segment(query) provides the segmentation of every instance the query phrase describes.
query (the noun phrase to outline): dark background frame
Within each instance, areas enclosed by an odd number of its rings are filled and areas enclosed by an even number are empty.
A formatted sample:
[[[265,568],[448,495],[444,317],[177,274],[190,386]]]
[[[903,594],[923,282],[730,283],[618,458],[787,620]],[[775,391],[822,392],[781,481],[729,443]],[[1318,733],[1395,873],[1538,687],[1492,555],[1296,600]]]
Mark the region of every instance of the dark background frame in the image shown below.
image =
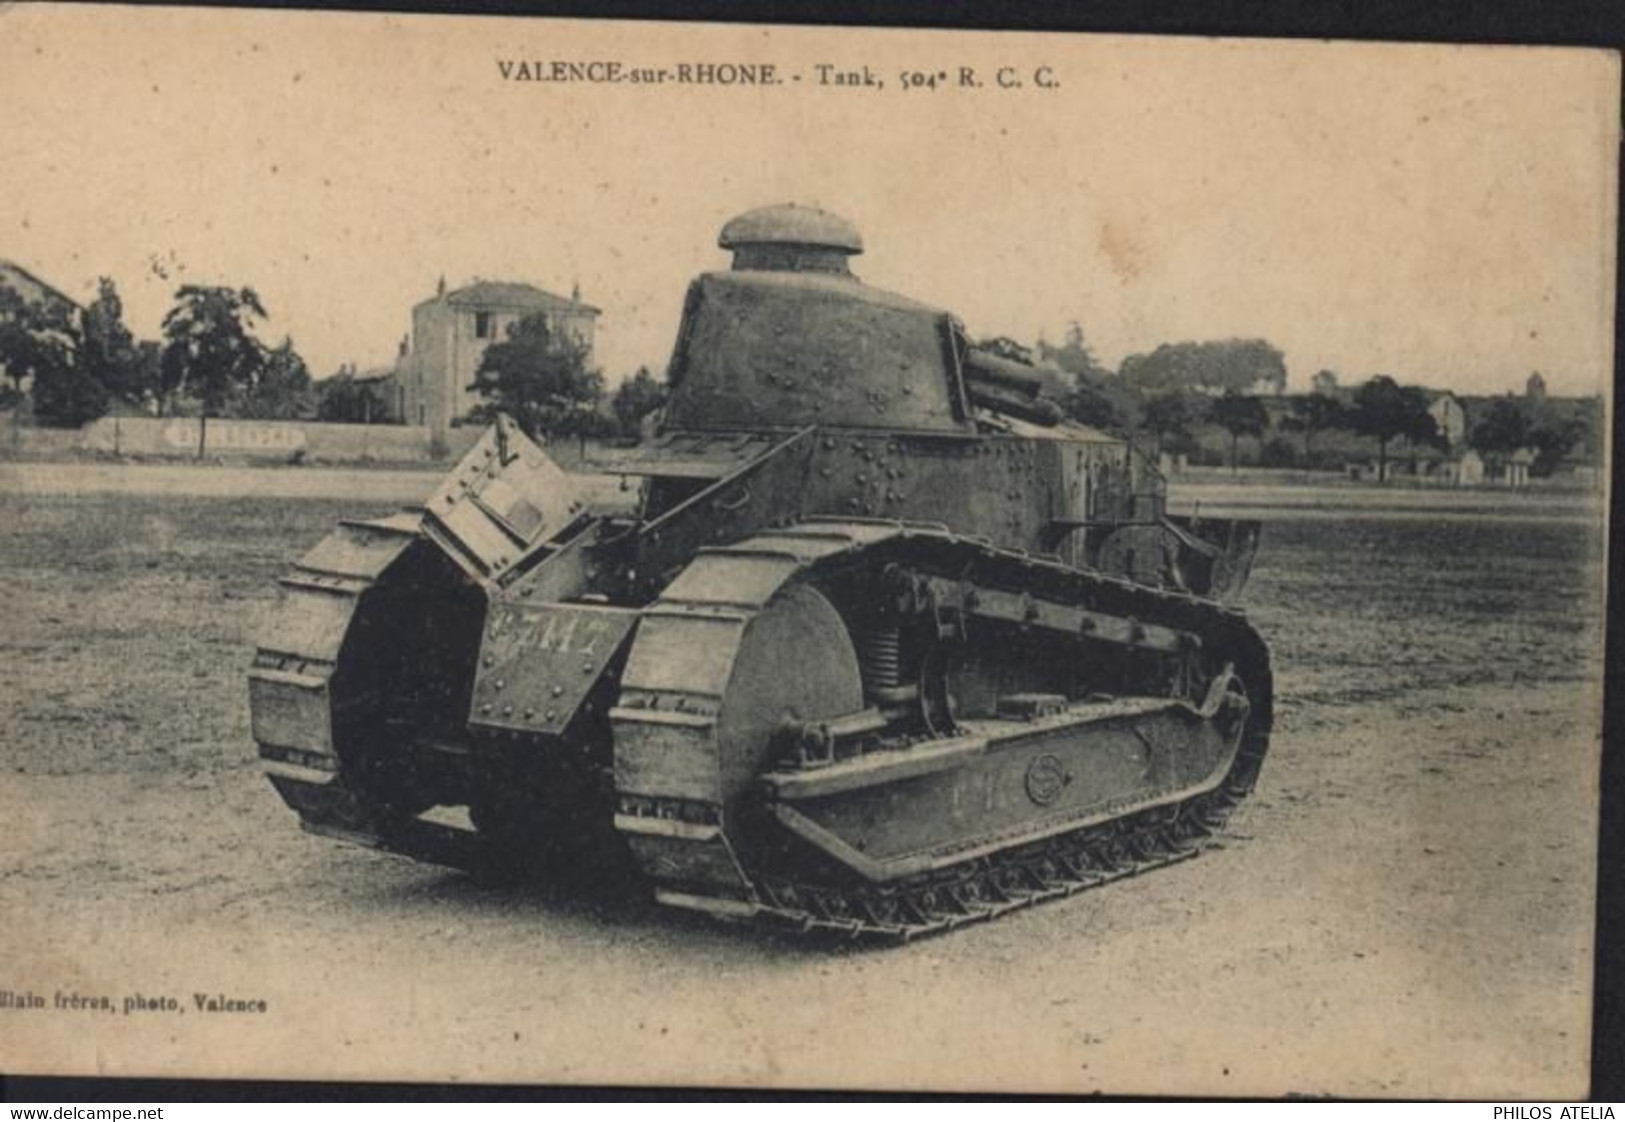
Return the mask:
[[[209,4],[182,1],[178,6],[202,6],[782,24],[1032,31],[1594,47],[1620,52],[1625,46],[1625,5],[1585,0],[1492,2],[1388,0],[1321,0],[1269,7],[1229,0],[1004,0],[997,4],[967,0],[474,0],[359,0]],[[800,1094],[634,1088],[116,1079],[0,1076],[0,1097],[10,1101],[219,1101],[716,1100],[753,1101],[788,1098],[824,1101],[875,1100],[876,1095]],[[1625,1100],[1625,874],[1625,663],[1625,610],[1608,611],[1601,828],[1599,854],[1591,1098],[1598,1101]],[[1614,536],[1625,512],[1625,473],[1614,456],[1609,522],[1608,599],[1611,606],[1625,596],[1625,540]],[[1625,346],[1620,313],[1625,282],[1616,230],[1616,275],[1613,449],[1625,440],[1617,403],[1624,397],[1619,360]],[[909,1102],[948,1097],[910,1095]]]

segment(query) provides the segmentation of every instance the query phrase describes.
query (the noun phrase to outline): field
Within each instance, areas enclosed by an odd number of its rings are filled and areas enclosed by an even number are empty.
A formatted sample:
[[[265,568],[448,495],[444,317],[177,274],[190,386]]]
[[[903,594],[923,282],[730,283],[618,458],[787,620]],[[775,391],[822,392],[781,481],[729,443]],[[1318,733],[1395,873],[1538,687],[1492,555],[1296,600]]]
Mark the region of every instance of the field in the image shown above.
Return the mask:
[[[9,608],[0,640],[1,815],[1,988],[15,992],[177,996],[186,1012],[7,1012],[0,1050],[12,1070],[39,1064],[110,1073],[297,1074],[343,1077],[1029,1089],[1134,1093],[1557,1096],[1584,1094],[1587,1051],[1601,638],[1601,538],[1595,517],[1531,504],[1490,511],[1296,509],[1271,521],[1245,605],[1275,649],[1278,697],[1275,745],[1261,784],[1223,845],[1197,860],[949,936],[893,950],[816,950],[659,911],[631,891],[485,890],[456,875],[301,834],[260,773],[247,727],[245,672],[259,625],[276,604],[275,578],[340,515],[379,513],[395,505],[382,489],[351,501],[281,496],[273,479],[249,498],[113,493],[48,494],[13,485],[0,498],[0,576]],[[266,1000],[265,1014],[195,1014],[194,992]]]

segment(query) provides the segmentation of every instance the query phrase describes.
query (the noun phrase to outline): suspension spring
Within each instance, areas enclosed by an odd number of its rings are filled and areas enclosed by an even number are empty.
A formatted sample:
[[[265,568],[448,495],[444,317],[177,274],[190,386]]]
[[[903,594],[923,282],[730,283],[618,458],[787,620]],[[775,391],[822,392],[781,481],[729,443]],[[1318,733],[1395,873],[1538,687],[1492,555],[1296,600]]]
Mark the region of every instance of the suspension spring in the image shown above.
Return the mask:
[[[872,695],[884,690],[894,690],[902,684],[901,632],[899,625],[894,624],[870,629],[863,634],[858,651],[860,668],[866,692]]]

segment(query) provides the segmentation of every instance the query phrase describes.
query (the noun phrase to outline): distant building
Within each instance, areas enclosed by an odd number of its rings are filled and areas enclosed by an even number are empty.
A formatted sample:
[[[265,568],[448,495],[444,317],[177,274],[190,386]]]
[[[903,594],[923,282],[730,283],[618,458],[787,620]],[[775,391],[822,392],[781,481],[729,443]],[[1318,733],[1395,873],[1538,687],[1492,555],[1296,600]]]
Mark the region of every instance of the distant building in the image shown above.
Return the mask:
[[[82,310],[79,304],[58,289],[13,262],[0,259],[0,286],[16,290],[28,303],[57,303],[74,311]]]
[[[1442,467],[1441,478],[1444,483],[1460,486],[1472,486],[1481,485],[1485,480],[1485,471],[1483,459],[1476,450],[1468,449],[1455,458],[1446,462]]]
[[[1459,399],[1453,394],[1446,392],[1433,395],[1428,408],[1428,413],[1436,423],[1439,431],[1451,449],[1460,447],[1465,438],[1467,425],[1465,408]]]
[[[1530,374],[1526,382],[1525,395],[1528,402],[1532,405],[1537,407],[1545,403],[1547,395],[1546,383],[1542,375],[1538,371]]]
[[[543,314],[553,331],[567,334],[586,346],[590,357],[599,310],[581,302],[577,292],[567,299],[525,283],[479,281],[447,292],[443,278],[435,296],[413,307],[411,335],[396,365],[393,396],[401,419],[409,424],[426,425],[435,438],[443,438],[448,427],[481,402],[469,389],[487,346],[506,338],[509,327],[528,316]]]
[[[1521,448],[1508,457],[1503,465],[1499,482],[1509,487],[1521,489],[1528,486],[1530,478],[1530,470],[1535,458],[1534,452],[1527,448]]]
[[[1388,458],[1381,482],[1425,486],[1478,486],[1495,481],[1487,475],[1485,462],[1478,452],[1471,449],[1448,453],[1429,448],[1413,448],[1407,451],[1397,451]],[[1378,482],[1378,463],[1375,457],[1349,460],[1344,467],[1349,479]]]

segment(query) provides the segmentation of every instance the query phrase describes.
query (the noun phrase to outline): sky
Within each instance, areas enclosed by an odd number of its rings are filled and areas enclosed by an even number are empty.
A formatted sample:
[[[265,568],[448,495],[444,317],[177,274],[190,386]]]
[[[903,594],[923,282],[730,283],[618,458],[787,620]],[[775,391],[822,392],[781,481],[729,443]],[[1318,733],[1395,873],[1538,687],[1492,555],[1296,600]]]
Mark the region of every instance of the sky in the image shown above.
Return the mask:
[[[335,13],[20,6],[1,7],[0,254],[85,301],[102,274],[117,282],[133,330],[153,338],[179,283],[252,285],[271,313],[267,341],[290,335],[315,372],[391,364],[416,302],[476,278],[528,281],[601,307],[597,359],[612,382],[642,364],[664,369],[689,278],[727,265],[715,236],[732,214],[787,200],[824,207],[854,220],[867,244],[854,269],[868,281],[955,311],[974,335],[1057,340],[1074,319],[1106,364],[1173,340],[1263,336],[1285,352],[1292,389],[1326,367],[1351,384],[1376,372],[1470,394],[1518,390],[1536,369],[1557,394],[1605,392],[1611,376],[1619,74],[1616,56],[1591,50],[692,25]],[[500,61],[609,60],[652,68],[705,61],[774,63],[782,82],[768,87],[515,82],[501,77]],[[852,72],[868,67],[882,88],[821,85],[817,63]],[[902,89],[904,71],[950,76],[935,89]],[[954,82],[967,65],[982,85]],[[1022,87],[999,89],[999,67]]]

